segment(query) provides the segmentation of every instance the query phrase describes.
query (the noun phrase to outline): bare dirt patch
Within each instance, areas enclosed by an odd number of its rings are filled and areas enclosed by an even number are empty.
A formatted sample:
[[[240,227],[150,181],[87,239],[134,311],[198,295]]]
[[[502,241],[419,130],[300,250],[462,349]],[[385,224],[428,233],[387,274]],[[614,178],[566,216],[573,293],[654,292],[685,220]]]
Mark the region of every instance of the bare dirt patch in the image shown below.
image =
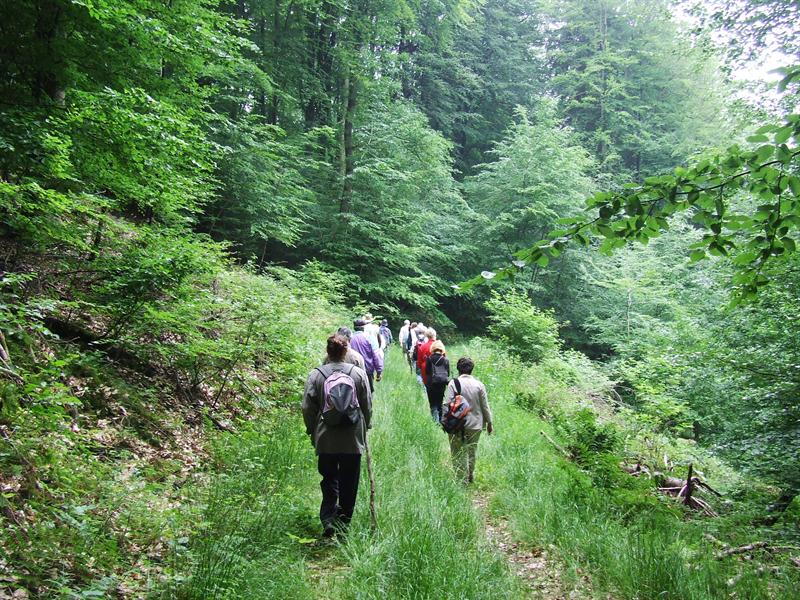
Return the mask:
[[[529,546],[514,540],[510,525],[506,519],[493,517],[488,512],[488,498],[477,491],[473,497],[473,504],[480,512],[484,518],[486,535],[491,544],[505,556],[512,570],[528,586],[532,598],[543,598],[549,600],[580,600],[592,598],[591,583],[588,575],[578,574],[582,577],[577,587],[565,585],[562,576],[564,568],[554,556],[543,548]]]

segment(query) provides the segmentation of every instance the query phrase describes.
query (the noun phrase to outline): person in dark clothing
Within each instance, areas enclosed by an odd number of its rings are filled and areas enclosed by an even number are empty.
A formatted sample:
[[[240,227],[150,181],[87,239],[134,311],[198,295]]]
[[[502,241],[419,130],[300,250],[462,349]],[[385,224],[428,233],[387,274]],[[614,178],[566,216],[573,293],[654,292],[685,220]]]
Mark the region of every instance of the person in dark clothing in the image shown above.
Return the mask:
[[[449,380],[450,370],[449,360],[446,356],[444,344],[438,340],[432,343],[430,348],[431,353],[426,359],[426,367],[425,371],[427,376],[426,390],[431,413],[432,417],[437,423],[441,421],[442,404],[445,391]]]
[[[318,470],[321,476],[322,501],[320,508],[320,517],[323,527],[323,535],[328,537],[347,526],[352,518],[359,483],[361,456],[366,447],[366,431],[370,427],[372,411],[371,393],[366,372],[359,367],[344,362],[348,347],[347,338],[337,334],[328,338],[327,347],[328,365],[312,370],[307,380],[302,403],[302,411],[307,433],[311,436],[311,441],[318,457]],[[328,424],[322,415],[325,404],[325,380],[332,377],[338,372],[350,377],[360,409],[361,417],[356,424]]]
[[[388,325],[388,321],[384,319],[381,322],[379,330],[380,335],[383,336],[385,343],[385,347],[387,347],[393,343],[393,336],[391,331]]]

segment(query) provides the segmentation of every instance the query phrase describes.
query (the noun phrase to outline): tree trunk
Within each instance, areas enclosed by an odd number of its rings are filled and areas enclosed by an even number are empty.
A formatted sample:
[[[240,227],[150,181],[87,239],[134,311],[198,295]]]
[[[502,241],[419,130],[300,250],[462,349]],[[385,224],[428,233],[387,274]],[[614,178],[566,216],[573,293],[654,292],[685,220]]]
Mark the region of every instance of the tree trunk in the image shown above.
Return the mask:
[[[275,0],[273,15],[273,25],[272,54],[273,60],[277,61],[280,54],[280,30],[281,32],[280,15],[281,4],[280,0]],[[278,121],[278,110],[279,100],[276,88],[271,94],[270,105],[266,115],[268,124],[276,125]]]
[[[349,213],[351,209],[353,187],[352,186],[352,175],[354,167],[353,156],[353,120],[357,103],[356,78],[347,67],[343,87],[343,99],[344,109],[341,133],[340,171],[342,176],[342,186],[340,202],[340,213]]]
[[[57,70],[61,57],[56,56],[53,45],[56,38],[60,35],[62,11],[59,1],[45,0],[39,4],[39,8],[35,24],[35,35],[40,46],[40,53],[41,59],[33,77],[33,94],[35,98],[42,99],[45,95],[50,100],[60,105],[64,105],[65,97],[64,82],[60,80]]]
[[[263,57],[265,53],[266,41],[266,20],[263,14],[259,17],[258,26],[259,41],[258,45]],[[259,89],[257,94],[258,100],[258,113],[263,117],[267,117],[267,105],[266,92],[262,85]]]

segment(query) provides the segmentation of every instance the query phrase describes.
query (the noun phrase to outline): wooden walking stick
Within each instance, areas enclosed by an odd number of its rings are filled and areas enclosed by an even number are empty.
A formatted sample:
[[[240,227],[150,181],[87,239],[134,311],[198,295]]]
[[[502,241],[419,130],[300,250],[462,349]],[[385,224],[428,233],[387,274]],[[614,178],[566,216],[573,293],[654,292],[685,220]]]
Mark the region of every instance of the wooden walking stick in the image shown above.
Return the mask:
[[[367,431],[365,431],[365,446],[370,489],[369,503],[371,530],[374,532],[377,528],[377,518],[375,506],[375,479],[372,464],[370,447],[368,441]]]

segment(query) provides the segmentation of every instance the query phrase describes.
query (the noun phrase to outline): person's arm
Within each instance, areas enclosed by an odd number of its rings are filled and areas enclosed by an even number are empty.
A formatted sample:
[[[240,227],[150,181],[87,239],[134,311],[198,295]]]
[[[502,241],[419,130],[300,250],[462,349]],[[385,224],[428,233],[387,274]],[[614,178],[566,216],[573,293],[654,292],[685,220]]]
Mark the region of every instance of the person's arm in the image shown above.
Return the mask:
[[[306,382],[302,403],[302,412],[307,434],[311,436],[312,445],[314,442],[314,434],[316,430],[317,423],[320,410],[319,405],[319,400],[317,396],[317,389],[315,371],[312,371]]]
[[[365,424],[366,429],[371,428],[372,406],[372,397],[367,379],[366,372],[362,371],[359,375],[357,385],[357,393]]]
[[[374,351],[373,354],[374,354],[373,363],[376,373],[379,378],[382,374],[384,367],[384,363],[383,358],[380,352]]]
[[[456,393],[455,389],[455,385],[452,380],[448,384],[445,395],[445,402],[448,403],[452,401],[455,397]]]
[[[449,361],[450,360],[445,357],[444,359],[445,361],[445,365],[448,376],[449,379],[451,373],[450,369],[450,365]]]
[[[480,388],[480,402],[481,408],[484,418],[484,424],[489,435],[493,434],[493,423],[491,410],[489,406],[487,392],[484,384],[481,383]]]

